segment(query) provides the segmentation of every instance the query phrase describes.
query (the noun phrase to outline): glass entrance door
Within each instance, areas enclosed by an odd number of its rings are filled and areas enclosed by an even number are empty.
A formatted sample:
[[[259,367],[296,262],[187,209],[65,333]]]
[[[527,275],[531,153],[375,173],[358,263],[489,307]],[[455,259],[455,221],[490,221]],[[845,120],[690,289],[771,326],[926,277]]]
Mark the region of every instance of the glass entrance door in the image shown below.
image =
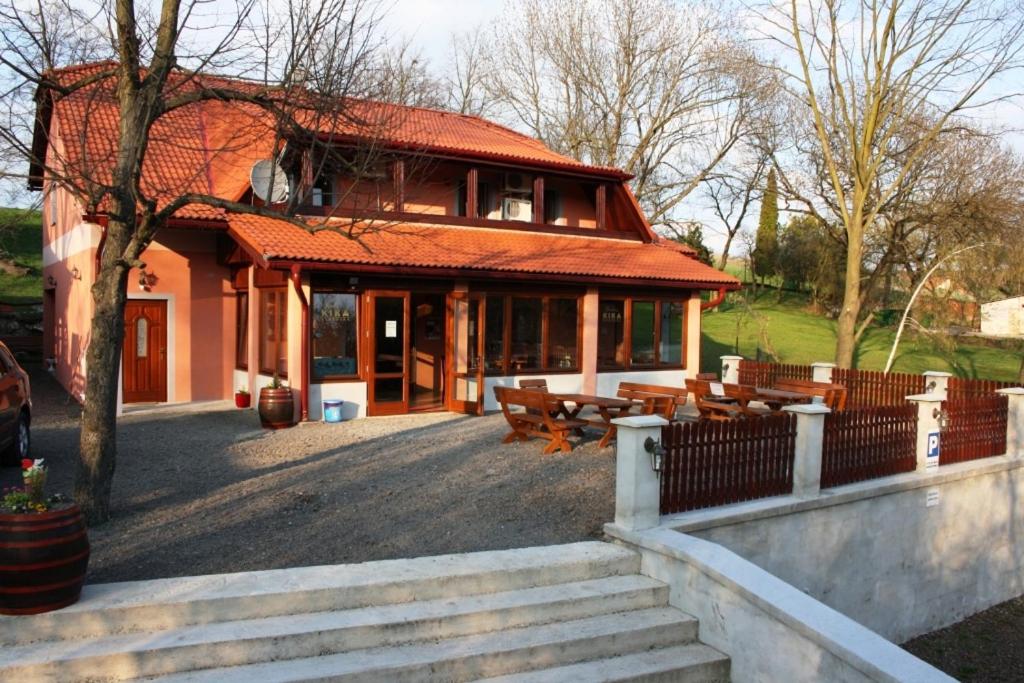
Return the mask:
[[[409,403],[408,388],[408,367],[410,294],[405,292],[368,291],[369,335],[368,412],[372,415],[398,414],[408,412]]]
[[[449,295],[450,328],[452,332],[451,357],[448,364],[451,369],[449,382],[450,390],[449,408],[454,411],[479,415],[483,413],[484,397],[484,365],[483,361],[484,345],[485,296],[480,293],[455,292]]]

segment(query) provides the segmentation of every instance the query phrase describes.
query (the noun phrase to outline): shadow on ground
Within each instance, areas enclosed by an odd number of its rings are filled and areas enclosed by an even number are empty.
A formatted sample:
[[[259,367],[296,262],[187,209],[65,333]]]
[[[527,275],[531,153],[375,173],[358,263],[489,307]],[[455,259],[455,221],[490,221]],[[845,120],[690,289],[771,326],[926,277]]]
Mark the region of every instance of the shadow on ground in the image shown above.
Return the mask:
[[[124,416],[119,422],[119,449],[110,522],[89,532],[93,548],[89,579],[93,583],[384,559],[569,542],[601,536],[601,525],[614,516],[614,448],[597,449],[598,433],[588,434],[571,454],[541,455],[542,441],[502,446],[505,423],[500,414],[476,418],[440,413],[359,420],[333,425],[314,423],[276,432],[261,431],[255,412],[224,409],[206,413],[166,412]],[[44,457],[51,469],[49,490],[71,492],[79,432],[78,409],[50,376],[34,373],[33,457]],[[0,474],[0,485],[17,482],[18,471],[9,469]]]

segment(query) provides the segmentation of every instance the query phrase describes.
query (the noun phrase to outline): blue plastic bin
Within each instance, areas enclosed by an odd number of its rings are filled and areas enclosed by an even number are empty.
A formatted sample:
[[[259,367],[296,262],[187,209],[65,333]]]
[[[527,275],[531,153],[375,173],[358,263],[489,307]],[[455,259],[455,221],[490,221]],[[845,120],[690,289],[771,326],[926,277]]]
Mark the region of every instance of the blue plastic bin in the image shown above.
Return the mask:
[[[342,422],[342,408],[344,401],[342,400],[331,399],[322,401],[322,413],[324,421],[330,423]]]

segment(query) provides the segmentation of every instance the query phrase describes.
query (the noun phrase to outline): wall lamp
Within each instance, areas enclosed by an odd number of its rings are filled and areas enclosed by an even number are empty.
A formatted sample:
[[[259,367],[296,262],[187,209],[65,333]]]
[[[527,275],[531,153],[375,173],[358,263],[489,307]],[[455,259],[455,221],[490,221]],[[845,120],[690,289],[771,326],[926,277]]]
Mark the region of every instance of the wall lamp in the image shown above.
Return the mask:
[[[147,273],[143,267],[140,271],[138,285],[140,290],[149,292],[152,286],[156,283],[157,279],[154,273]]]
[[[56,278],[52,274],[47,276],[46,284],[50,288],[56,288],[57,284]]]
[[[933,418],[937,421],[940,431],[945,431],[949,425],[949,414],[947,410],[938,408],[934,408],[933,411]]]
[[[660,442],[652,437],[647,437],[644,443],[644,450],[650,454],[652,470],[659,473],[663,470],[664,457],[666,454],[666,450]]]
[[[72,267],[71,275],[72,279],[77,280],[81,280],[82,276],[81,272],[77,266]]]

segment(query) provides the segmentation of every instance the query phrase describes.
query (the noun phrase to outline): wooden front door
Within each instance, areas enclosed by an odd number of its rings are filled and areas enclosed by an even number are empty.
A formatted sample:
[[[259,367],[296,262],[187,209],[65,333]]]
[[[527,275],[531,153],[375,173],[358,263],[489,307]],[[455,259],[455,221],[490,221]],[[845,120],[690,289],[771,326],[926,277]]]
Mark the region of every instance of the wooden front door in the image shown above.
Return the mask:
[[[367,355],[366,372],[368,383],[368,415],[402,414],[409,411],[409,345],[410,293],[406,291],[393,291],[377,290],[367,292],[365,318],[369,323],[365,326]]]
[[[447,365],[450,369],[449,386],[449,410],[477,415],[483,415],[484,397],[484,327],[486,299],[481,293],[454,292],[448,295],[449,336],[451,340],[449,347],[450,355]]]
[[[167,306],[165,300],[128,300],[125,309],[125,333],[123,349],[123,403],[152,402],[165,402],[167,398]]]

